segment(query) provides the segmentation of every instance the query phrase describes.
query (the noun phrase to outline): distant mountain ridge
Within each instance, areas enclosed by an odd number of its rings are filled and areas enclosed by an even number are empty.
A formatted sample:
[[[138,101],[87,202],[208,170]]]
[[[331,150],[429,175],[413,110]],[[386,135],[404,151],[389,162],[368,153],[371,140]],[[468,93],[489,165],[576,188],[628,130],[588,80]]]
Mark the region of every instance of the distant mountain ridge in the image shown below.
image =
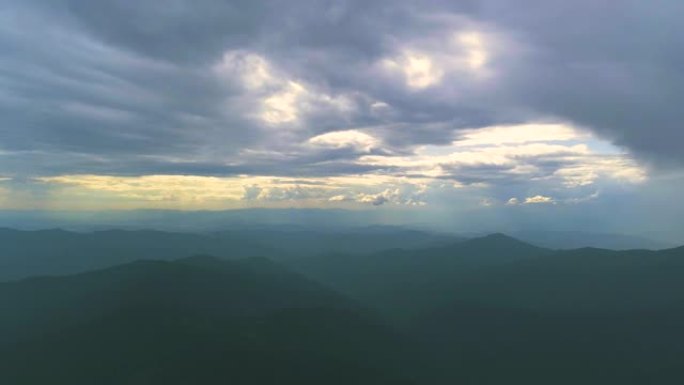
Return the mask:
[[[39,275],[52,275],[69,274],[91,270],[143,259],[173,260],[196,254],[214,255],[226,258],[242,258],[256,256],[266,256],[275,260],[280,260],[328,252],[332,250],[354,254],[374,252],[392,247],[419,248],[451,241],[458,238],[409,230],[398,229],[394,231],[384,228],[373,228],[369,232],[353,231],[340,233],[305,231],[235,230],[210,233],[178,233],[150,230],[104,230],[92,232],[75,232],[58,229],[27,231],[0,228],[0,281]]]
[[[557,249],[575,249],[585,247],[591,247],[618,250],[642,249],[657,250],[671,248],[677,245],[667,242],[654,240],[647,237],[641,236],[618,234],[577,231],[515,231],[510,234],[517,238],[542,247]]]

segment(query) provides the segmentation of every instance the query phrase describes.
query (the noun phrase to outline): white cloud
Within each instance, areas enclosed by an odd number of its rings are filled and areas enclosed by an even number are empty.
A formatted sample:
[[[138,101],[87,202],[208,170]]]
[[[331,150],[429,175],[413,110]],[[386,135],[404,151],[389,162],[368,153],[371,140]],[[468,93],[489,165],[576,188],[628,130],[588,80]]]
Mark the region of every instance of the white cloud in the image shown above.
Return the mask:
[[[342,202],[351,200],[351,199],[344,195],[336,195],[329,198],[328,201],[333,202]]]
[[[585,140],[589,138],[589,135],[567,124],[539,124],[534,123],[530,124],[484,127],[484,128],[467,130],[460,133],[457,144],[461,146],[472,146],[514,144],[567,141],[576,140]]]
[[[555,203],[554,199],[550,197],[541,195],[536,195],[534,196],[525,198],[524,204],[546,204]]]
[[[385,192],[374,194],[360,194],[357,198],[358,201],[364,203],[369,203],[375,206],[379,206],[389,201],[387,197],[391,193],[387,190],[383,191]]]
[[[520,200],[518,198],[514,197],[512,197],[505,203],[508,205],[512,205],[512,206],[520,204]]]
[[[494,36],[487,36],[478,30],[458,30],[460,31],[447,33],[441,36],[420,37],[408,42],[393,55],[386,57],[380,61],[381,67],[387,74],[400,76],[408,88],[415,90],[422,90],[439,87],[451,87],[458,93],[468,88],[467,84],[486,79],[492,72],[488,65],[492,60],[494,47],[489,40],[494,40]]]
[[[263,100],[263,110],[261,114],[262,119],[267,123],[276,124],[286,123],[295,121],[299,118],[300,112],[300,101],[306,96],[308,92],[306,88],[298,82],[290,81],[287,85],[283,87],[277,92],[270,95]]]
[[[456,34],[456,40],[466,50],[466,55],[465,59],[468,66],[471,70],[480,70],[487,62],[489,58],[489,54],[486,48],[484,37],[479,33],[475,31],[469,31],[467,32],[460,32]]]
[[[591,185],[601,180],[615,180],[632,184],[644,182],[647,177],[646,170],[627,155],[586,133],[566,124],[524,124],[517,126],[498,126],[469,130],[448,146],[422,146],[417,148],[413,154],[400,156],[382,155],[368,155],[360,157],[358,162],[362,164],[400,169],[399,173],[409,173],[436,178],[451,178],[459,182],[464,180],[494,184],[505,183],[512,178],[522,181],[526,178],[529,183],[556,183],[567,188],[574,188]]]
[[[322,199],[326,190],[319,188],[305,187],[298,185],[292,186],[276,186],[259,188],[259,194],[252,199],[256,200],[272,202],[285,201],[302,201],[310,199]]]
[[[444,75],[444,72],[430,56],[426,54],[408,50],[397,57],[390,59],[385,59],[383,62],[384,67],[391,72],[400,72],[403,76],[408,87],[415,89],[422,89],[430,87],[439,83]]]
[[[239,200],[243,195],[243,189],[242,184],[236,183],[239,179],[198,176],[174,175],[151,175],[131,177],[95,175],[63,175],[65,176],[45,177],[35,179],[45,183],[74,187],[83,191],[94,191],[129,200],[145,202],[194,202],[198,204],[214,201],[229,200]]]
[[[362,152],[370,152],[371,150],[380,146],[380,141],[373,136],[358,130],[354,129],[352,130],[336,131],[323,134],[313,137],[308,140],[309,144],[326,148],[353,148]]]
[[[370,108],[371,106],[371,110],[375,112],[379,112],[387,109],[390,108],[389,104],[385,102],[380,101],[376,101],[372,103],[371,102]]]
[[[388,203],[413,206],[422,206],[427,204],[422,199],[423,194],[426,192],[428,186],[403,185],[392,188],[388,188],[378,193],[371,194],[359,193],[355,198],[356,201],[363,203],[369,203],[375,206],[379,206]]]
[[[639,166],[632,160],[624,156],[606,155],[608,156],[591,156],[586,159],[580,159],[573,162],[560,168],[554,172],[553,176],[558,177],[562,180],[563,185],[569,188],[579,187],[591,185],[602,178],[607,178],[618,181],[633,184],[639,184],[647,181],[647,174],[645,169]]]
[[[175,175],[152,175],[131,177],[94,175],[70,175],[36,178],[35,181],[60,188],[50,196],[62,205],[75,203],[68,200],[76,197],[81,203],[96,197],[108,201],[108,207],[125,208],[135,208],[214,209],[248,207],[253,204],[264,205],[300,204],[309,207],[319,207],[331,202],[350,205],[366,204],[379,205],[386,203],[414,206],[426,204],[422,199],[429,187],[422,181],[388,176],[363,174],[340,177],[303,178],[286,178],[266,176],[252,176],[218,177]]]
[[[233,97],[227,102],[232,106],[252,106],[252,111],[242,108],[231,110],[231,113],[238,113],[255,119],[270,126],[292,125],[296,123],[303,124],[302,119],[307,115],[322,111],[346,114],[354,110],[356,104],[350,95],[333,95],[317,90],[314,86],[294,77],[271,63],[266,57],[252,52],[241,50],[225,51],[221,60],[212,67],[214,74],[226,83],[231,84],[237,79],[242,86],[244,92],[237,100]]]
[[[510,198],[505,204],[509,206],[527,205],[534,204],[555,204],[558,202],[551,197],[542,195],[536,195],[534,196],[526,197],[522,201],[516,197]]]

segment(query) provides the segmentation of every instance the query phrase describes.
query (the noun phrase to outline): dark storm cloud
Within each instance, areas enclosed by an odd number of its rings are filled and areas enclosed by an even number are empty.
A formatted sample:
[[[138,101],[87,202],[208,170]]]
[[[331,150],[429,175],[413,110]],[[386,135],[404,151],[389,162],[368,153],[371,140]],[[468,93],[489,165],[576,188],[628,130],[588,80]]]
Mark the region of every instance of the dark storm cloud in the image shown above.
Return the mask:
[[[512,99],[520,101],[540,112],[559,116],[581,124],[646,157],[665,163],[684,161],[681,144],[684,139],[684,112],[678,105],[684,93],[684,78],[681,71],[684,66],[684,24],[680,21],[684,10],[684,3],[677,1],[601,1],[583,0],[570,2],[560,1],[526,1],[526,7],[514,6],[510,3],[492,1],[481,11],[480,16],[519,36],[531,49],[526,58],[512,67],[502,86],[508,90]]]
[[[0,7],[0,109],[0,174],[98,173],[129,175],[153,173],[189,173],[216,175],[243,173],[313,176],[368,172],[379,168],[352,164],[363,153],[347,149],[314,151],[300,147],[308,138],[330,131],[361,127],[378,136],[389,150],[402,154],[421,144],[447,144],[458,129],[556,118],[582,125],[643,156],[664,163],[684,162],[681,98],[684,94],[684,50],[684,28],[679,19],[684,7],[679,1],[528,1],[524,4],[501,1],[263,1],[176,0],[163,2],[114,0],[98,1],[75,0],[33,1],[5,0]],[[303,83],[311,92],[332,97],[348,94],[356,108],[341,115],[323,107],[309,113],[297,130],[269,127],[244,115],[257,102],[248,98],[235,77],[219,82],[211,68],[231,49],[261,54],[280,75]],[[457,30],[481,30],[494,36],[501,53],[488,64],[497,75],[494,81],[481,84],[465,73],[445,73],[439,84],[422,90],[408,89],[401,76],[389,76],[378,71],[378,63],[416,45],[429,54],[444,54],[443,42]],[[501,170],[467,170],[466,179],[475,182]],[[263,148],[261,158],[241,151],[246,148]],[[389,105],[379,112],[368,107],[376,101]]]

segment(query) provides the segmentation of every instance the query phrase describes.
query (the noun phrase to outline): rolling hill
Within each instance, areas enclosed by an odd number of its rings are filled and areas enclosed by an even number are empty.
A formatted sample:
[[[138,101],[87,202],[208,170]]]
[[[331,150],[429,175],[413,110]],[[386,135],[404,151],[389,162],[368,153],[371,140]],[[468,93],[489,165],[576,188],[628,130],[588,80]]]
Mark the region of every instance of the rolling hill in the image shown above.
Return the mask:
[[[338,294],[264,259],[225,261],[209,257],[193,257],[172,262],[156,261],[139,261],[102,270],[64,277],[41,277],[0,284],[0,308],[4,309],[0,323],[0,370],[4,382],[19,385],[54,383],[65,384],[181,384],[192,383],[269,384],[277,382],[308,384],[346,384],[350,383],[385,384],[408,383],[405,375],[393,368],[401,366],[402,352],[406,347],[396,334],[383,326],[368,312]]]

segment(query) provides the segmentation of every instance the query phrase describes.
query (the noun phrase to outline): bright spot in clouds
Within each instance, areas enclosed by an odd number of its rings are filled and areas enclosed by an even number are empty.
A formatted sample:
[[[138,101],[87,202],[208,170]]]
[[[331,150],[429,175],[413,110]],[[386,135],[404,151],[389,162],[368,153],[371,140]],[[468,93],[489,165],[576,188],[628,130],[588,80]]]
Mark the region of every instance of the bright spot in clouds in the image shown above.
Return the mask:
[[[540,195],[533,196],[527,197],[522,201],[516,197],[510,198],[506,203],[506,205],[513,206],[521,205],[521,204],[525,205],[534,204],[555,204],[557,203],[552,197]]]
[[[560,124],[526,124],[517,126],[489,127],[464,131],[460,137],[447,146],[419,146],[412,155],[369,155],[361,157],[359,161],[363,164],[396,168],[415,174],[438,178],[450,178],[462,184],[493,184],[501,188],[510,183],[550,183],[563,185],[567,188],[587,186],[606,179],[630,183],[642,183],[646,178],[646,171],[627,155],[609,147],[610,152],[603,152],[605,145],[595,147],[591,144],[597,140],[587,134],[568,125]]]
[[[478,70],[486,64],[488,60],[488,55],[482,35],[476,32],[461,32],[456,35],[457,42],[461,44],[466,51],[466,61],[471,70]]]
[[[369,152],[374,148],[378,147],[380,143],[378,139],[366,133],[356,130],[346,130],[344,131],[336,131],[316,136],[309,139],[308,142],[313,145],[329,148],[343,148],[350,147],[365,152]]]
[[[263,120],[269,123],[276,124],[291,122],[297,120],[299,113],[299,103],[302,97],[306,95],[307,91],[302,85],[291,80],[282,90],[269,96],[264,99],[262,116]]]
[[[467,130],[460,135],[458,143],[461,146],[492,145],[514,144],[547,142],[561,142],[575,140],[582,140],[590,138],[589,134],[582,132],[571,126],[563,124],[523,124],[521,125],[499,126],[488,127],[479,129]]]
[[[242,108],[234,113],[250,115],[269,126],[276,126],[284,124],[299,123],[304,113],[326,108],[335,111],[344,113],[353,110],[353,101],[346,95],[331,95],[322,92],[318,92],[309,85],[271,64],[267,58],[258,54],[242,50],[225,51],[221,60],[212,67],[213,73],[228,86],[239,84],[244,88],[245,93],[241,99],[230,98],[228,103],[238,103]],[[254,106],[253,111],[245,110],[243,106]]]
[[[444,72],[433,60],[429,55],[411,51],[407,51],[398,57],[393,59],[386,59],[384,62],[385,67],[391,71],[398,71],[402,73],[405,79],[406,84],[411,88],[418,89],[423,89],[438,84],[442,79]]]
[[[434,45],[428,45],[418,42],[402,50],[394,57],[385,58],[381,63],[385,70],[391,74],[396,74],[401,76],[408,87],[415,90],[420,90],[443,85],[447,85],[446,78],[453,74],[461,76],[459,83],[473,80],[473,75],[485,75],[485,67],[490,60],[490,55],[484,38],[482,34],[474,31],[456,32],[452,40],[445,40],[442,44]]]
[[[552,197],[544,196],[540,195],[536,195],[531,197],[527,197],[524,202],[526,204],[540,204],[551,203],[555,203]]]
[[[152,175],[135,177],[91,175],[66,175],[62,176],[37,178],[35,181],[50,185],[60,186],[64,189],[61,206],[78,209],[82,201],[118,198],[115,207],[120,209],[145,208],[221,209],[258,206],[287,207],[293,204],[305,204],[310,207],[323,207],[332,202],[340,203],[343,207],[360,203],[379,206],[385,204],[417,206],[425,204],[421,199],[427,188],[424,180],[389,176],[350,175],[342,177],[300,178],[286,178],[271,176],[252,176],[218,177],[178,175]]]

